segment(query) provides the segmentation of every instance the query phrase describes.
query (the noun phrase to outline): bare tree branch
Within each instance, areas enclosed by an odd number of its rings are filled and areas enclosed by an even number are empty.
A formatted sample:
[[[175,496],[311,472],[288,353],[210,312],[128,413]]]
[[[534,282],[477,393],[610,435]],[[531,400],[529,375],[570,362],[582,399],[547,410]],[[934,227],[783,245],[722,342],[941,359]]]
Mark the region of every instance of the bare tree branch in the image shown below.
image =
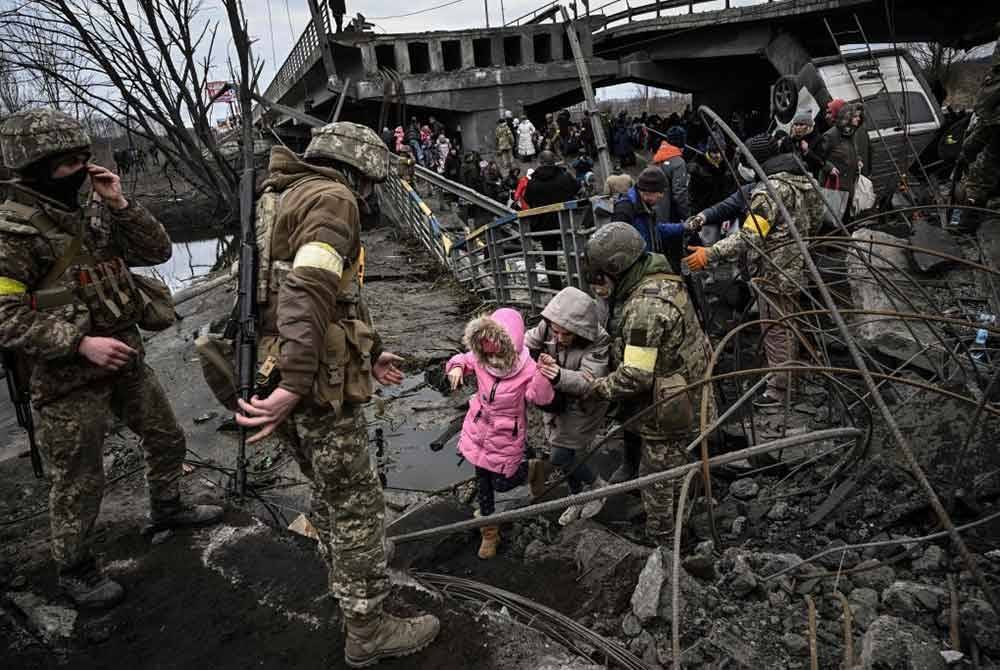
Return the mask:
[[[203,93],[212,68],[211,54],[217,42],[219,22],[207,18],[200,1],[192,0],[0,0],[0,42],[6,46],[0,53],[0,113],[8,113],[32,104],[53,105],[73,114],[92,129],[107,133],[115,126],[131,139],[133,135],[156,147],[169,165],[195,188],[218,199],[229,214],[237,211],[238,174],[220,147],[211,116],[212,106]],[[255,86],[261,66],[249,56],[249,40],[244,26],[232,20],[231,8],[242,18],[242,8],[236,0],[224,0],[238,51],[245,45],[248,77]]]

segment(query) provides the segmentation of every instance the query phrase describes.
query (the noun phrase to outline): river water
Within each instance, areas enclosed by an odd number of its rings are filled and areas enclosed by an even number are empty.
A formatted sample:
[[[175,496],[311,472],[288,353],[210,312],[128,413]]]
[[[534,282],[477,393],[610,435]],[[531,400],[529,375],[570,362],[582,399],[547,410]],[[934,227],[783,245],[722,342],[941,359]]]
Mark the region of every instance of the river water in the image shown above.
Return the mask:
[[[210,231],[189,240],[180,241],[174,237],[172,257],[166,262],[154,267],[155,272],[170,288],[174,293],[189,286],[195,281],[228,264],[222,258],[231,247],[234,239],[233,235],[219,235]]]

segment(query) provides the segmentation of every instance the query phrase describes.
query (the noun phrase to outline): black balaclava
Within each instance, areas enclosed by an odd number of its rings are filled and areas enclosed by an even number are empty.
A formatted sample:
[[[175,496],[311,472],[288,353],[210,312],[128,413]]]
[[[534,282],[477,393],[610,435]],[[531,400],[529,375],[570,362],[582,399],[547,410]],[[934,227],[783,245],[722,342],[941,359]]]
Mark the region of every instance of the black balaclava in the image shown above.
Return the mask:
[[[52,161],[56,156],[32,164],[19,171],[26,186],[62,204],[70,211],[80,209],[79,192],[89,175],[85,166],[81,166],[79,170],[69,175],[59,178],[52,178]]]

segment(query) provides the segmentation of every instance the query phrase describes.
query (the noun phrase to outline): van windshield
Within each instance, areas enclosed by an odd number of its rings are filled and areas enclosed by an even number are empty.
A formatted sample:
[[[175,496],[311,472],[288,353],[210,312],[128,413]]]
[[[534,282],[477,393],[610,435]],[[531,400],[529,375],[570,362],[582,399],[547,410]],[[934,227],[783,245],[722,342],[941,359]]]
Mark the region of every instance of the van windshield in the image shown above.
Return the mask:
[[[925,97],[921,92],[909,91],[905,93],[899,92],[888,92],[882,92],[868,98],[864,101],[869,126],[873,125],[880,128],[894,128],[899,125],[900,121],[909,125],[916,124],[931,123],[935,121],[933,112],[928,105]]]

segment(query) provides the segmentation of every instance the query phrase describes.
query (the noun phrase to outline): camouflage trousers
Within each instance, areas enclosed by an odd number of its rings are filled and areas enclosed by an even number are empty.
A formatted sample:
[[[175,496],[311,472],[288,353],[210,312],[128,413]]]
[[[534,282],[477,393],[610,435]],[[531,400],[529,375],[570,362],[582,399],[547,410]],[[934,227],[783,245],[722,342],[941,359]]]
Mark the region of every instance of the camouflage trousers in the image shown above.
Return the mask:
[[[337,598],[346,616],[362,616],[381,612],[382,602],[390,590],[384,545],[384,500],[379,480],[369,455],[367,431],[360,408],[345,404],[339,415],[324,407],[309,407],[296,411],[282,427],[278,438],[295,459],[303,473],[312,483],[312,508],[309,517],[319,536],[319,551],[329,567],[329,591]]]
[[[765,323],[762,327],[763,348],[768,367],[780,367],[797,360],[799,344],[798,338],[787,328]],[[757,292],[759,313],[762,320],[779,320],[788,314],[796,312],[800,309],[796,297],[786,294],[762,289],[758,285],[753,284]],[[794,389],[794,376],[790,373],[777,373],[768,379],[767,388],[775,398],[784,398],[786,389]],[[794,325],[792,321],[785,322]]]
[[[672,541],[674,521],[675,480],[657,483],[644,487],[641,492],[646,518],[646,526],[648,537],[661,545],[669,545]],[[685,434],[661,438],[643,437],[641,461],[639,475],[643,476],[660,472],[684,465],[691,462],[684,449],[697,434]]]
[[[118,417],[140,438],[145,457],[145,474],[151,500],[170,500],[178,498],[182,464],[186,449],[185,435],[153,370],[142,362],[129,370],[106,380],[74,390],[71,394],[41,405],[37,410],[39,442],[48,463],[51,481],[49,504],[53,558],[60,569],[70,568],[91,558],[91,534],[99,512],[104,490],[103,449],[104,437],[111,415]]]
[[[1000,196],[1000,125],[989,125],[979,124],[966,138],[963,151],[971,160],[966,172],[964,182],[966,197],[975,202],[976,206],[987,207],[990,200]]]

